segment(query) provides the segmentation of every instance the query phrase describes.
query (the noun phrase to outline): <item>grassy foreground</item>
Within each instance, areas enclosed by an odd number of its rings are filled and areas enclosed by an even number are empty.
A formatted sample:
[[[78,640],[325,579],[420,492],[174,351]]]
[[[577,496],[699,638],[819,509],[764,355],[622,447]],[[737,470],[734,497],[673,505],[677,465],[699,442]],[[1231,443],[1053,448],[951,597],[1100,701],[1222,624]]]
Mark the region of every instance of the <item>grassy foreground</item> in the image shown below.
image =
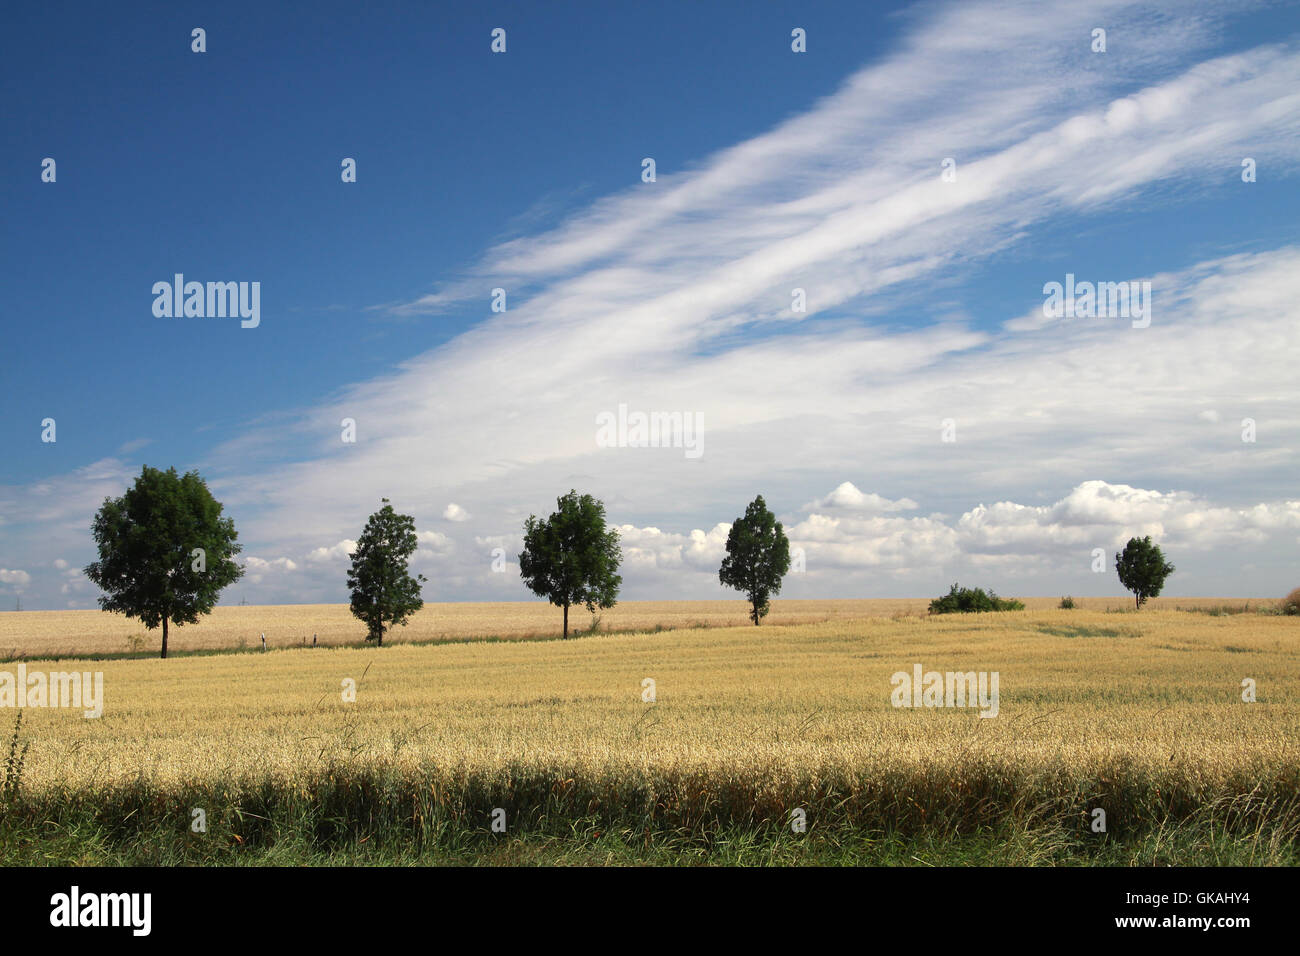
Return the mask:
[[[19,735],[31,744],[16,783],[11,772],[0,823],[0,863],[494,863],[1139,864],[1294,865],[1300,861],[1300,691],[1295,618],[1147,610],[1138,614],[1032,609],[1007,614],[683,630],[541,642],[272,651],[254,654],[68,664],[104,672],[104,716],[85,720],[79,711],[28,709]],[[937,671],[998,671],[999,716],[982,720],[974,708],[894,708],[890,675],[917,665]],[[1255,681],[1257,702],[1242,701],[1242,680]],[[1106,811],[1106,832],[1092,832],[1095,809]],[[195,809],[206,817],[206,833],[192,831]],[[504,811],[505,833],[490,830],[497,810]],[[806,818],[806,833],[792,831],[795,810]],[[643,701],[647,678],[654,681],[655,702]],[[347,680],[355,683],[355,702],[344,700]]]

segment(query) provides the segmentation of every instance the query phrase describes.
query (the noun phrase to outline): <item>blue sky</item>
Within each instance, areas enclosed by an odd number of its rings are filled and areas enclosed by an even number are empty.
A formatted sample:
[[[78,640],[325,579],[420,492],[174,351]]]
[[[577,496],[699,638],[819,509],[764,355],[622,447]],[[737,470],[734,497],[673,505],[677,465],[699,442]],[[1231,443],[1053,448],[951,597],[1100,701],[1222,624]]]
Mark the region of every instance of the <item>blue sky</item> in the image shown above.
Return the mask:
[[[105,494],[120,494],[142,464],[200,469],[239,525],[249,572],[226,601],[343,601],[347,546],[383,495],[418,518],[426,600],[525,599],[516,568],[492,571],[492,548],[515,552],[521,520],[573,486],[602,495],[624,533],[628,598],[713,597],[726,524],[762,491],[808,558],[788,597],[930,595],[958,576],[1009,593],[1114,593],[1114,575],[1091,573],[1092,549],[1152,532],[1180,566],[1171,594],[1270,594],[1293,587],[1300,522],[1296,410],[1300,12],[1294,4],[990,4],[403,4],[267,9],[267,5],[46,6],[6,11],[0,49],[4,416],[0,416],[0,605],[94,607],[95,590],[77,571],[94,557],[89,520]],[[1039,323],[1045,282],[1151,280],[1151,327],[1112,317]],[[192,281],[259,281],[262,320],[154,316],[152,284],[180,272]],[[595,419],[619,406],[700,416],[705,451],[597,446]],[[358,442],[340,441],[341,418],[358,421]],[[357,159],[357,183],[340,182],[342,158]],[[792,28],[807,30],[807,53],[791,52]],[[492,28],[506,29],[506,53],[490,52]],[[792,288],[806,289],[807,313],[791,312]],[[192,28],[206,29],[207,52],[191,52]],[[655,158],[657,181],[641,182],[642,158]],[[57,420],[57,442],[40,441],[44,418]],[[1242,158],[1257,160],[1257,181],[1242,182]],[[507,312],[489,309],[496,287],[507,289]],[[56,182],[40,181],[44,157],[57,161]],[[940,179],[943,158],[957,160],[955,182]],[[956,421],[956,442],[939,440],[944,418]],[[1095,27],[1107,30],[1105,53],[1090,49]],[[1240,440],[1245,417],[1258,423],[1255,442]]]

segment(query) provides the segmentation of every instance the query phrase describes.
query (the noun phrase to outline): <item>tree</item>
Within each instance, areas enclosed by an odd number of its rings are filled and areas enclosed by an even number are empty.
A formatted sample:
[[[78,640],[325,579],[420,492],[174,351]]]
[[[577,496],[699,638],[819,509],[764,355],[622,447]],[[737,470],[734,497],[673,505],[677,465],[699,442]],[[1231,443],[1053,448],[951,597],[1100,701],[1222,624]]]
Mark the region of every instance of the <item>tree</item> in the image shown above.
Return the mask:
[[[101,609],[139,618],[148,630],[162,625],[161,659],[167,657],[169,623],[196,623],[200,614],[210,614],[221,591],[245,573],[233,560],[241,550],[232,518],[222,518],[222,505],[213,498],[201,476],[193,470],[179,477],[174,467],[164,471],[144,466],[140,475],[122,497],[106,499],[94,518],[92,529],[100,559],[84,568],[84,574],[106,594],[98,598]]]
[[[408,618],[423,607],[420,585],[428,580],[418,573],[413,579],[408,570],[408,563],[418,544],[413,517],[396,513],[387,498],[382,498],[383,508],[370,516],[353,552],[347,582],[351,595],[350,607],[353,614],[367,625],[367,640],[374,640],[381,646],[386,628],[406,624]]]
[[[1121,584],[1135,595],[1135,607],[1139,610],[1148,598],[1160,595],[1166,577],[1175,571],[1175,566],[1166,562],[1159,546],[1152,543],[1150,535],[1140,539],[1134,537],[1129,540],[1122,553],[1116,553],[1116,568]]]
[[[732,524],[726,544],[726,553],[719,571],[719,578],[722,584],[744,592],[752,606],[750,617],[756,627],[768,613],[770,596],[779,593],[783,576],[788,572],[790,564],[789,543],[781,524],[767,508],[763,498],[760,494],[749,504],[744,515]]]
[[[607,529],[604,504],[587,493],[581,496],[572,490],[557,500],[557,511],[544,521],[531,514],[524,525],[524,547],[519,556],[520,574],[531,591],[564,610],[564,639],[568,637],[568,618],[570,605],[583,604],[593,615],[596,607],[609,608],[615,605],[622,578],[617,572],[622,556],[617,530]]]

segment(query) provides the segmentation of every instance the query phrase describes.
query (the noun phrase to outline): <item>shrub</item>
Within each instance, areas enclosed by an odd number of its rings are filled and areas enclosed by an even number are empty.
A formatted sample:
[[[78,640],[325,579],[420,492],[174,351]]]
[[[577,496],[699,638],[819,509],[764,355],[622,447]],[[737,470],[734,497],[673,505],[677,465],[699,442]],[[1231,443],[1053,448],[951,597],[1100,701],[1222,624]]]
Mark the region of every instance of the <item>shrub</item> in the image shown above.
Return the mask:
[[[987,592],[980,588],[961,588],[955,582],[947,595],[932,600],[929,607],[930,614],[1023,610],[1025,605],[1020,600],[999,598],[991,589]]]
[[[1294,588],[1283,600],[1281,606],[1282,613],[1289,615],[1295,615],[1300,614],[1300,588]]]
[[[1071,596],[1066,596],[1061,598],[1059,606],[1060,609],[1073,609],[1077,606]]]

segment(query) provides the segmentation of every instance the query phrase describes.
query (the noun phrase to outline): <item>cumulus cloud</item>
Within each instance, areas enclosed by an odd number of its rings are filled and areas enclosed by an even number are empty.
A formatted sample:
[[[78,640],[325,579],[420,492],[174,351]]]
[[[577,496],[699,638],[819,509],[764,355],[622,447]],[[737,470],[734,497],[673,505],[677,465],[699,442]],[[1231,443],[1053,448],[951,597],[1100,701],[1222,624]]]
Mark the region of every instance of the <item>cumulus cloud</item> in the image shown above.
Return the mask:
[[[910,570],[936,566],[954,559],[960,552],[956,532],[937,517],[842,517],[812,514],[788,529],[787,534],[794,546],[804,548],[810,568],[879,568]]]
[[[331,563],[346,560],[355,552],[357,544],[355,540],[344,539],[332,546],[315,548],[307,554],[305,559],[308,563],[315,564]]]
[[[298,564],[286,556],[268,560],[253,556],[248,556],[245,560],[245,576],[240,580],[250,585],[259,585],[271,580],[278,580],[284,573],[298,571]]]
[[[23,589],[30,585],[31,581],[31,575],[26,571],[19,569],[10,569],[0,568],[0,584],[10,585],[19,590]]]
[[[456,503],[449,503],[444,511],[442,516],[446,520],[456,522],[464,522],[471,519],[472,515]]]
[[[719,523],[707,532],[697,529],[684,534],[665,532],[655,527],[617,526],[625,565],[631,572],[652,570],[659,571],[685,570],[716,573],[725,552],[725,544],[731,525]]]
[[[455,542],[446,535],[435,531],[422,531],[417,533],[417,540],[418,546],[414,556],[417,560],[426,561],[448,557],[455,549]]]
[[[964,548],[969,552],[1039,554],[1061,549],[1082,549],[1098,545],[1113,549],[1132,536],[1149,536],[1175,548],[1203,550],[1229,545],[1263,544],[1273,533],[1300,530],[1300,500],[1263,503],[1240,509],[1214,505],[1202,497],[1186,491],[1163,492],[1094,480],[1081,483],[1064,498],[1050,506],[1030,506],[1008,502],[978,507],[962,515],[958,525]]]
[[[828,495],[805,506],[805,510],[839,510],[880,513],[913,510],[918,507],[916,503],[907,497],[892,501],[874,493],[863,493],[852,482],[845,481],[838,486]]]
[[[1165,547],[1180,552],[1259,546],[1271,540],[1289,541],[1300,528],[1300,500],[1284,500],[1237,508],[1217,505],[1191,492],[1149,490],[1097,480],[1084,481],[1052,505],[1031,505],[1008,501],[976,505],[951,522],[936,514],[926,517],[834,517],[814,512],[787,530],[792,544],[805,548],[809,567],[878,567],[915,571],[965,560],[975,566],[995,564],[1004,559],[1008,567],[1034,564],[1087,563],[1093,547],[1113,552],[1130,537],[1149,535]]]
[[[298,565],[292,560],[286,557],[282,557],[269,560],[265,560],[254,556],[248,556],[246,560],[246,567],[252,571],[261,572],[274,570],[293,571],[298,570]]]

